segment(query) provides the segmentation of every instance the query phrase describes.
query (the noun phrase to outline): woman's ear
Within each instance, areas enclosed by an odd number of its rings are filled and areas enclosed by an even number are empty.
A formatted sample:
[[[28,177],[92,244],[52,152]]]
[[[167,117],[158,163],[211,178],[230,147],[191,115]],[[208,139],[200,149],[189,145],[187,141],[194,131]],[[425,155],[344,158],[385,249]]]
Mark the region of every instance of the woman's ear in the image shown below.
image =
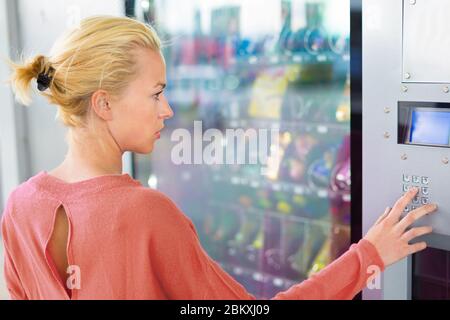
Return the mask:
[[[94,111],[97,115],[97,116],[106,121],[108,121],[113,120],[113,116],[111,107],[110,102],[111,100],[109,94],[104,90],[97,90],[92,94],[91,101],[91,106]]]

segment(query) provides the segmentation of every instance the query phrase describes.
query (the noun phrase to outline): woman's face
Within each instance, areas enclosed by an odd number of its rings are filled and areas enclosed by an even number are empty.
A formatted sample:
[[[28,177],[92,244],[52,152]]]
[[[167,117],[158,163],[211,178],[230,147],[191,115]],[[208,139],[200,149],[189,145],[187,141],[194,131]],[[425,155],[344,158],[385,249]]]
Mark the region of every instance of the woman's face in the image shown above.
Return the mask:
[[[166,85],[166,72],[164,59],[160,53],[149,49],[140,49],[135,51],[137,63],[137,76],[128,86],[123,93],[117,100],[111,101],[111,105],[112,119],[109,123],[109,128],[117,143],[123,151],[130,151],[142,154],[148,154],[153,150],[154,144],[160,137],[160,132],[164,127],[164,120],[171,118],[173,116],[173,112],[164,95],[164,89]]]

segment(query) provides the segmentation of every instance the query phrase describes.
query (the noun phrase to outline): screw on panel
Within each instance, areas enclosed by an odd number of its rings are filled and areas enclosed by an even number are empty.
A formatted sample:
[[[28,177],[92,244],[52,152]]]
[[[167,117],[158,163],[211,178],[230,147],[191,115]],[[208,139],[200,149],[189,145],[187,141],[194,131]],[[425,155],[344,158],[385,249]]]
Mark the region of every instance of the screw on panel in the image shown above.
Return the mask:
[[[449,158],[448,157],[444,157],[442,160],[443,164],[448,165],[449,163]]]
[[[408,158],[409,157],[405,154],[402,154],[401,157],[402,160],[407,160]]]
[[[389,114],[390,112],[390,108],[389,107],[385,107],[384,109],[384,113]]]
[[[445,93],[449,93],[449,91],[450,91],[448,86],[446,86],[443,88],[443,92]]]
[[[408,91],[408,87],[406,86],[402,86],[402,90],[403,92],[407,92]]]
[[[389,139],[390,137],[390,136],[389,132],[384,132],[384,137],[385,139]]]
[[[413,5],[417,4],[416,3],[416,0],[410,0],[410,4]]]
[[[410,73],[405,73],[405,77],[406,79],[410,79],[411,77]]]

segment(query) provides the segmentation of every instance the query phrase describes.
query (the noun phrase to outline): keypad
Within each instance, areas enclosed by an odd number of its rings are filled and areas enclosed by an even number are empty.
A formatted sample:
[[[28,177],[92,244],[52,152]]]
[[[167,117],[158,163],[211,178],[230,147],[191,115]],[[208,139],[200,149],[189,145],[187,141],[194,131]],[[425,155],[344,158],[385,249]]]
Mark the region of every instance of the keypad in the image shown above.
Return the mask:
[[[418,208],[423,205],[430,203],[430,192],[429,188],[430,182],[430,178],[426,176],[403,174],[402,179],[402,189],[403,193],[407,192],[410,188],[417,187],[419,190],[416,197],[413,200],[404,210],[405,213],[412,211]]]

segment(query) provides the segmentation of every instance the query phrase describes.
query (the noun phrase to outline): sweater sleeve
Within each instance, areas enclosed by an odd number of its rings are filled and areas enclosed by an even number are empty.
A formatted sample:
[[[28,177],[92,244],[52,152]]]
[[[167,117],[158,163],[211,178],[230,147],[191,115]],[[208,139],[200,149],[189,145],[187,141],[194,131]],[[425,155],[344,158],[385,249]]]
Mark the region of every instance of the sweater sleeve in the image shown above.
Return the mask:
[[[237,300],[256,299],[251,294],[247,293],[243,286],[237,282],[229,275],[212,259],[208,255],[201,246],[196,230],[191,220],[180,211],[172,204],[166,202],[157,218],[153,217],[153,224],[156,229],[152,228],[150,250],[151,264],[169,300]]]
[[[160,282],[169,299],[204,300],[232,300],[236,299],[245,300],[256,299],[245,288],[224,271],[214,260],[209,257],[200,244],[196,230],[191,220],[176,208],[174,204],[167,208],[164,213],[155,225],[158,229],[154,230],[151,238],[150,253],[154,270],[157,274]],[[311,276],[308,280],[293,286],[286,291],[278,293],[273,299],[293,300],[302,299],[351,299],[366,286],[366,282],[373,274],[369,272],[376,265],[381,272],[385,267],[374,246],[366,240],[362,240],[357,244],[352,245],[350,249],[334,262],[320,272]]]
[[[368,281],[375,276],[374,271],[380,272],[384,271],[385,266],[375,247],[369,241],[362,239],[357,244],[353,244],[348,251],[321,271],[313,275],[308,279],[298,284],[293,286],[286,291],[277,294],[273,299],[293,299],[342,300],[353,299],[356,294],[366,287]]]
[[[27,296],[23,288],[15,265],[7,244],[7,238],[8,240],[7,231],[8,227],[6,223],[8,206],[2,216],[1,223],[1,229],[4,251],[4,275],[7,288],[9,293],[12,300],[28,300]]]

